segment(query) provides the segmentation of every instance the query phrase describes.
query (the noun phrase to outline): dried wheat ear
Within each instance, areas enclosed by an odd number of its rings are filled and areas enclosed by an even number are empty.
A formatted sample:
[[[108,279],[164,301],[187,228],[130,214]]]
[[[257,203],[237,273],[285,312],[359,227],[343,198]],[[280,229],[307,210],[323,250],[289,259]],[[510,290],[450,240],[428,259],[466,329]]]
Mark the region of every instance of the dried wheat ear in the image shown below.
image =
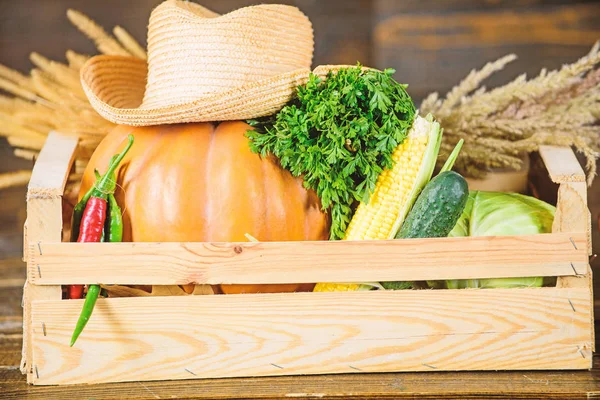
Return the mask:
[[[509,55],[487,64],[481,70],[474,70],[441,100],[437,92],[430,94],[421,105],[421,113],[432,113],[440,121],[445,133],[440,156],[441,163],[461,138],[465,139],[465,145],[454,167],[468,177],[483,177],[492,168],[520,169],[522,153],[535,151],[543,144],[574,147],[586,157],[587,181],[590,186],[596,172],[596,160],[599,156],[600,138],[600,42],[597,42],[588,54],[576,62],[550,72],[543,70],[537,77],[528,80],[524,74],[507,84],[488,91],[482,82],[514,60],[517,56]]]
[[[31,53],[30,58],[35,67],[28,76],[0,64],[0,89],[9,95],[0,95],[0,136],[5,136],[12,147],[16,156],[28,159],[35,159],[42,147],[49,132],[53,130],[80,137],[80,150],[78,154],[78,168],[84,167],[95,148],[114,125],[98,115],[88,102],[80,83],[79,72],[85,61],[91,57],[68,50],[66,54],[67,64],[48,59],[37,53]],[[88,17],[78,11],[68,10],[67,16],[74,26],[95,43],[99,52],[104,54],[133,56],[145,59],[146,53],[142,46],[125,30],[118,26],[113,29],[114,37]],[[25,184],[23,180],[7,174],[0,177],[3,184],[13,186]],[[74,179],[69,182],[75,184]]]

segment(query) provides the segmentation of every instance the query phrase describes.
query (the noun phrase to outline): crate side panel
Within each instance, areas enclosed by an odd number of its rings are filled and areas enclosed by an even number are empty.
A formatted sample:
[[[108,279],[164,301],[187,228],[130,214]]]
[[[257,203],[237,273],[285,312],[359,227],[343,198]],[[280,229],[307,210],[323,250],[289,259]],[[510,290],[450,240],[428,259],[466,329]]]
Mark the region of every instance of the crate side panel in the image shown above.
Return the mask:
[[[586,254],[592,255],[591,230],[591,215],[587,205],[587,188],[585,182],[568,182],[560,184],[558,192],[558,199],[555,217],[552,228],[553,232],[585,232],[587,240],[585,244]],[[594,326],[594,303],[592,271],[588,263],[586,267],[587,271],[585,279],[581,277],[574,277],[562,276],[557,279],[557,287],[576,287],[585,288],[589,291],[590,313],[590,328],[593,339],[595,335]],[[595,340],[592,340],[593,348],[595,351]]]
[[[81,283],[124,284],[187,284],[249,283],[346,282],[496,278],[508,277],[584,275],[587,271],[586,236],[582,232],[538,235],[464,238],[413,239],[390,241],[374,241],[222,243],[41,243],[41,254],[36,244],[31,243],[29,255],[36,269],[30,269],[28,279],[37,284],[72,284]]]
[[[40,274],[37,265],[32,260],[30,253],[35,252],[39,253],[40,249],[39,242],[44,241],[60,241],[62,229],[62,196],[43,198],[27,198],[27,242],[32,245],[26,253],[27,269],[28,277],[35,273]],[[28,278],[24,287],[23,302],[23,342],[21,370],[28,374],[28,382],[32,381],[34,372],[32,365],[32,348],[31,302],[37,300],[60,300],[62,296],[60,285],[42,286],[36,284]]]
[[[62,196],[71,166],[74,160],[78,142],[78,137],[62,135],[56,132],[51,132],[48,137],[32,171],[32,176],[28,186],[27,199],[27,218],[24,241],[26,245],[33,244],[40,252],[38,244],[42,241],[55,241],[60,242],[62,237]],[[30,383],[34,378],[34,370],[32,364],[33,357],[31,311],[31,302],[37,300],[59,300],[61,296],[61,289],[60,285],[48,286],[39,286],[28,280],[24,287],[23,304],[23,343],[21,367],[21,371],[27,374],[27,379]],[[39,270],[28,255],[29,246],[24,249],[29,277],[34,270],[39,274]]]
[[[33,312],[36,384],[61,384],[251,376],[398,371],[489,370],[526,369],[591,369],[590,305],[587,290],[576,288],[528,288],[514,289],[316,293],[100,299],[93,316],[75,347],[69,348],[69,340],[83,301],[42,301],[33,303]]]
[[[590,256],[592,251],[591,236],[591,215],[587,205],[587,188],[585,182],[561,183],[558,192],[558,199],[554,222],[552,228],[553,232],[585,232],[586,236],[586,253]]]

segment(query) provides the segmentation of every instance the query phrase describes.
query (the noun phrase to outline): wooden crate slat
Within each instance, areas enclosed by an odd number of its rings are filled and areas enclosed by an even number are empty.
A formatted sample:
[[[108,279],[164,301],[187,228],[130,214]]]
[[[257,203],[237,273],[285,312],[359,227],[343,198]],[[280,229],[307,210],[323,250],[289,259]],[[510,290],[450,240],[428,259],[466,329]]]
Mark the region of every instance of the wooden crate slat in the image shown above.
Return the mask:
[[[586,179],[585,174],[578,161],[573,151],[568,147],[560,147],[556,146],[542,145],[539,150],[541,156],[553,182],[557,183],[572,182],[585,182]]]
[[[587,188],[585,182],[564,182],[559,185],[557,207],[552,228],[553,232],[567,232],[573,230],[586,232],[587,240],[586,246],[589,254],[592,254],[591,231],[591,217],[590,212],[587,206]],[[572,288],[577,287],[588,289],[588,298],[591,305],[590,312],[590,328],[593,339],[592,342],[592,350],[595,351],[594,328],[594,302],[592,272],[590,266],[586,266],[588,270],[586,279],[580,279],[565,276],[557,278],[557,287],[568,287]]]
[[[406,371],[537,369],[579,369],[592,368],[589,294],[588,289],[528,288],[524,289],[496,289],[351,292],[339,293],[309,293],[100,299],[89,323],[75,346],[71,349],[68,344],[83,301],[38,301],[33,303],[34,366],[38,372],[33,381],[38,384],[63,384],[239,376]]]
[[[35,245],[41,241],[60,241],[62,236],[62,197],[70,168],[73,163],[78,143],[78,137],[62,135],[57,132],[51,132],[34,166],[27,194],[27,219],[24,231],[24,258],[27,262],[27,248],[28,244]],[[32,344],[31,303],[36,300],[59,300],[61,296],[61,289],[60,285],[44,286],[34,285],[31,281],[27,281],[24,287],[23,304],[23,345],[21,367],[21,371],[27,374],[28,383],[32,380],[35,372],[32,367]]]
[[[385,241],[218,243],[51,243],[31,244],[29,248],[29,279],[37,285],[88,283],[119,284],[174,284],[197,283],[203,284],[240,283],[347,282],[403,280],[468,279],[499,277],[583,275],[587,272],[587,239],[584,233],[560,233],[541,235],[464,238],[420,239]]]
[[[552,228],[553,232],[571,232],[575,231],[582,232],[586,232],[587,240],[588,255],[592,254],[591,232],[592,228],[591,223],[591,215],[587,205],[587,188],[585,182],[568,182],[559,185],[557,206]]]
[[[78,142],[78,137],[64,135],[57,132],[51,132],[46,140],[46,143],[41,151],[33,169],[32,176],[28,186],[28,198],[43,197],[48,198],[62,196],[67,179],[69,170],[73,162]]]

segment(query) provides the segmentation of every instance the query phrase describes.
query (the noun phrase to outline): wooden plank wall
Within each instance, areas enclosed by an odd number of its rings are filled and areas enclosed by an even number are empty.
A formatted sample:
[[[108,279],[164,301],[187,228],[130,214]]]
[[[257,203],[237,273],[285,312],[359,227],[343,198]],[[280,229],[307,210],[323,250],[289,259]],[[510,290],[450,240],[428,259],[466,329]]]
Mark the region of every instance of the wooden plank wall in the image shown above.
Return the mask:
[[[375,2],[373,41],[374,64],[379,67],[394,66],[400,74],[399,80],[408,83],[411,95],[420,100],[432,91],[446,92],[472,69],[510,53],[515,53],[520,58],[488,83],[492,86],[506,82],[520,73],[526,72],[530,76],[538,74],[541,68],[555,69],[584,55],[600,37],[600,5],[599,1],[539,0],[488,0],[484,1],[464,0],[439,1],[435,0],[380,0]]]
[[[221,13],[256,3],[283,3],[296,5],[308,15],[314,25],[316,44],[314,64],[359,62],[381,68],[394,66],[398,71],[398,79],[411,85],[410,93],[419,100],[432,91],[446,92],[471,69],[508,53],[515,52],[520,58],[496,79],[490,81],[491,85],[500,83],[520,72],[535,74],[543,67],[556,68],[583,55],[600,36],[600,3],[596,0],[392,0],[217,0],[203,0],[202,4]],[[150,11],[161,0],[139,0],[133,1],[107,0],[100,2],[89,0],[23,0],[19,2],[0,1],[0,62],[25,71],[30,67],[28,56],[34,49],[51,58],[62,59],[67,48],[89,53],[95,48],[67,22],[65,15],[66,8],[82,10],[108,29],[122,25],[141,41],[145,41],[147,21]]]

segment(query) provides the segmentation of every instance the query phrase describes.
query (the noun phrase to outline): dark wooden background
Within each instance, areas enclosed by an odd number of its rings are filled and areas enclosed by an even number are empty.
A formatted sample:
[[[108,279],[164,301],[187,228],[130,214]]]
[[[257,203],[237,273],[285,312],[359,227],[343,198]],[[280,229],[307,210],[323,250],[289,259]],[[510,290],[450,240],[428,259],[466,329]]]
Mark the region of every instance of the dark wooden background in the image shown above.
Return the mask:
[[[379,68],[395,67],[400,81],[410,84],[411,95],[418,101],[431,91],[447,91],[471,69],[514,51],[520,59],[490,83],[494,85],[523,72],[534,75],[542,68],[556,68],[585,54],[596,40],[600,39],[600,0],[317,0],[205,0],[200,3],[218,12],[224,13],[240,7],[258,3],[284,3],[296,5],[310,17],[315,29],[315,64],[359,62]],[[63,59],[66,48],[91,53],[95,48],[70,25],[65,16],[67,8],[75,8],[87,14],[108,29],[120,24],[141,41],[145,41],[147,21],[151,10],[161,0],[19,0],[0,0],[0,62],[25,71],[30,67],[27,55],[35,50],[50,58]]]

